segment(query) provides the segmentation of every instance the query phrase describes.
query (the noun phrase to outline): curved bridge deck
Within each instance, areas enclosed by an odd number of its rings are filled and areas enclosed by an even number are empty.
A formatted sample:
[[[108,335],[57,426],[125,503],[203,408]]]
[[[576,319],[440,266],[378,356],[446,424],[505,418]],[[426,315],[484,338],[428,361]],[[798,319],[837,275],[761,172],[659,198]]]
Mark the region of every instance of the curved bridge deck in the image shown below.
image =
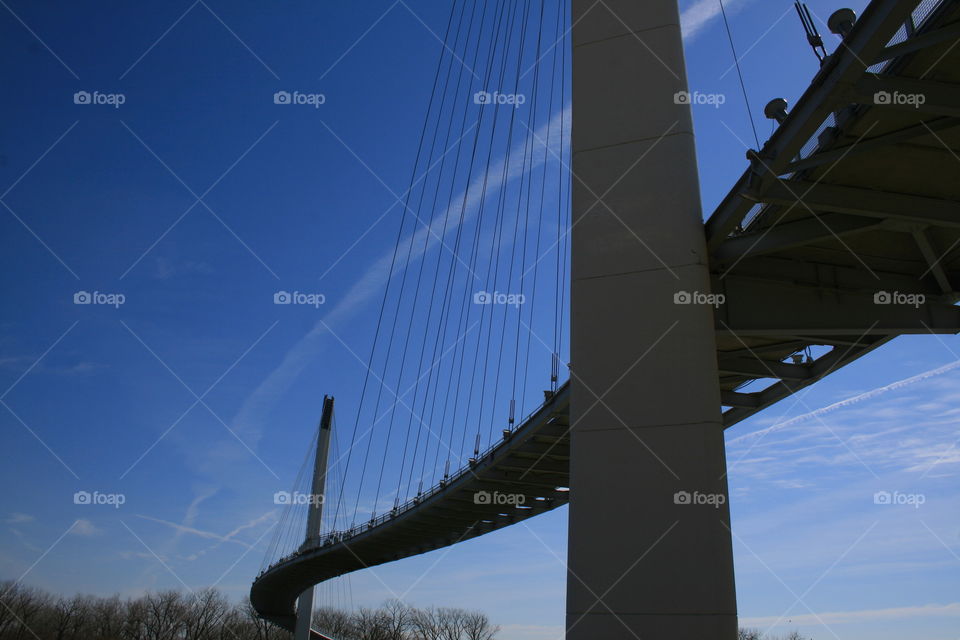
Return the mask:
[[[264,618],[290,630],[294,624],[294,603],[298,595],[311,585],[343,574],[441,548],[517,523],[566,503],[569,495],[567,491],[569,452],[569,388],[565,384],[519,427],[478,458],[475,463],[460,470],[445,483],[435,486],[418,499],[400,506],[395,513],[388,513],[355,529],[328,536],[316,547],[303,549],[294,555],[283,559],[258,577],[251,591],[251,602]],[[499,503],[497,496],[507,495],[518,505]]]

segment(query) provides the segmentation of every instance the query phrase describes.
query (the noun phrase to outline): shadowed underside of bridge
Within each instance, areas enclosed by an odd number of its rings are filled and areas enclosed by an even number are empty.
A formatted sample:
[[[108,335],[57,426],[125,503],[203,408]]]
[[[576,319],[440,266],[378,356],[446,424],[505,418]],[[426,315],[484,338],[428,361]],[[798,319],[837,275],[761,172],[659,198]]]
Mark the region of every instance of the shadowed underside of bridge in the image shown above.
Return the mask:
[[[960,83],[960,9],[957,2],[926,3],[874,0],[761,151],[748,152],[749,167],[705,225],[713,292],[726,296],[715,312],[719,386],[726,428],[839,369],[898,335],[960,332],[956,285],[960,280]],[[442,484],[361,528],[335,533],[271,566],[252,584],[251,603],[264,618],[292,630],[296,597],[308,586],[350,572],[434,550],[508,526],[567,503],[569,495],[569,387],[564,384],[512,433]],[[476,501],[481,492],[524,494],[525,504],[516,507]]]

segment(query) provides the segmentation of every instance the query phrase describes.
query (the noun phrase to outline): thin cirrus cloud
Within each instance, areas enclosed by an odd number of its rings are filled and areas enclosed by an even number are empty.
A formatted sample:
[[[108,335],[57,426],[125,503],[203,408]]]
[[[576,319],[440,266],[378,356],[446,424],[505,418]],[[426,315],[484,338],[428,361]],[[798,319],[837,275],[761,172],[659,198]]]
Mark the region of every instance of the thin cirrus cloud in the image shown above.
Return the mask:
[[[91,537],[102,533],[102,530],[95,526],[90,520],[84,519],[78,519],[74,524],[70,530],[70,534],[86,537]]]
[[[20,513],[14,512],[16,513],[11,513],[9,517],[2,521],[6,524],[21,524],[31,522],[35,520],[34,516],[28,514]]]
[[[827,612],[790,616],[791,623],[797,625],[810,625],[837,624],[891,620],[922,617],[939,616],[960,617],[960,602],[944,604],[930,604],[924,605],[881,609]],[[769,616],[767,617],[749,617],[740,619],[741,626],[750,627],[764,627],[777,623],[783,622],[782,616]]]
[[[392,248],[371,262],[372,263],[332,310],[292,347],[287,351],[279,365],[270,373],[244,402],[232,421],[239,435],[252,446],[256,446],[264,425],[268,423],[270,410],[279,397],[289,389],[306,366],[314,361],[322,346],[319,338],[327,334],[328,327],[341,326],[382,292],[390,274]],[[505,184],[519,177],[523,172],[525,150],[523,144],[517,144],[484,175],[477,175],[466,190],[467,197],[463,222],[471,221],[476,214],[483,194],[495,193]],[[451,236],[456,232],[464,195],[462,192],[453,198],[446,212],[437,216],[431,229],[421,224],[412,237],[408,236],[401,241],[401,247],[413,243],[411,263],[438,244],[442,229],[443,220],[448,213],[453,222],[447,225],[446,235]],[[558,112],[535,132],[536,138],[554,149],[562,123],[566,125],[568,137],[571,112],[569,103],[562,111]],[[529,173],[543,164],[544,154],[535,154],[532,163],[528,157],[526,169]],[[509,167],[509,172],[504,179],[503,170],[506,163]]]
[[[697,37],[705,27],[721,15],[721,8],[718,0],[695,0],[681,12],[681,27],[684,38],[691,40]],[[739,9],[750,0],[727,0],[724,6],[728,11]]]
[[[877,397],[935,377],[940,376],[960,367],[960,359],[947,364],[871,390],[853,396],[829,405],[772,425],[764,429],[742,435],[729,441],[727,446],[732,446],[742,442],[767,435],[773,432],[782,430],[811,419],[818,418],[833,412]]]

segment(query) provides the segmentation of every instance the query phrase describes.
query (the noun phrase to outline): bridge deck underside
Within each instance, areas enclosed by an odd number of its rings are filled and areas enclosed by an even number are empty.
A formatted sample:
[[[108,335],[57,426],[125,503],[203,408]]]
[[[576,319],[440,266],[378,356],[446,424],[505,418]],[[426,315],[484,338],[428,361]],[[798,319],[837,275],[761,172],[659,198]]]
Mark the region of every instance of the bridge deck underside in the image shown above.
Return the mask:
[[[754,153],[747,171],[705,224],[714,290],[727,298],[715,311],[722,411],[726,428],[823,377],[899,335],[910,333],[957,333],[960,329],[955,283],[960,282],[960,56],[960,8],[955,0],[941,3],[911,37],[887,47],[917,2],[875,0],[762,150]],[[415,503],[402,506],[398,512],[280,561],[256,580],[250,593],[253,606],[266,618],[288,629],[293,627],[295,598],[307,586],[350,572],[441,548],[505,527],[567,503],[569,492],[569,390],[565,385],[534,414],[493,449]],[[477,502],[481,492],[524,495],[522,506]],[[903,301],[905,295],[924,296],[920,306]]]
[[[889,37],[869,39],[858,51],[856,38],[848,36],[849,48],[842,45],[778,131],[759,154],[753,154],[751,166],[707,223],[714,291],[726,293],[728,303],[717,310],[718,353],[727,427],[901,334],[956,333],[960,327],[960,311],[955,304],[960,273],[960,92],[958,85],[960,6],[945,1],[913,35],[916,48],[903,56],[887,57],[912,46],[909,38],[885,50]],[[802,356],[796,364],[786,358],[813,346],[813,362]],[[746,392],[741,387],[762,378],[770,385]],[[862,60],[884,60],[864,73]],[[818,103],[808,107],[803,100],[820,96]]]

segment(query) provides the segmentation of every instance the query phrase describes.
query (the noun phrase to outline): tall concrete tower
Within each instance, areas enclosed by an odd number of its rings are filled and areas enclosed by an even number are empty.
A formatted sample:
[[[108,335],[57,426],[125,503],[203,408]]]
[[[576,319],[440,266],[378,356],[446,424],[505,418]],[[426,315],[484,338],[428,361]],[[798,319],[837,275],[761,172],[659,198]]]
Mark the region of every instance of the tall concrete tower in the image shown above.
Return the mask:
[[[567,640],[687,638],[701,640],[734,640],[737,626],[723,434],[712,306],[697,303],[695,293],[708,293],[710,286],[699,193],[694,141],[677,0],[573,0],[573,200],[571,326],[571,483],[567,609]]]
[[[317,441],[310,496],[305,539],[302,548],[308,548],[318,543],[321,531],[327,469],[334,402],[334,397],[324,396],[321,418],[317,433]],[[294,636],[294,640],[308,640],[312,638],[326,638],[322,635],[312,630],[312,620],[314,601],[314,586],[310,586],[298,598]]]

